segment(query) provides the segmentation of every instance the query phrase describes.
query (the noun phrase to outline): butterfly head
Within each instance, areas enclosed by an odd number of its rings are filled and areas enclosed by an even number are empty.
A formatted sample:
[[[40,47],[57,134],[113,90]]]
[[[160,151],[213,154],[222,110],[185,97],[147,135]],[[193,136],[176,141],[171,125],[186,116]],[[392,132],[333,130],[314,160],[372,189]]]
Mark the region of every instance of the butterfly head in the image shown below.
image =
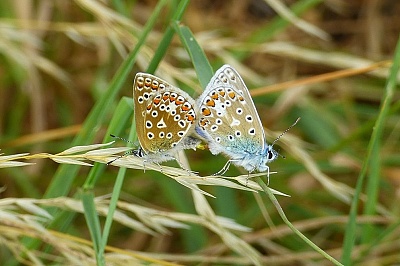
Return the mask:
[[[300,116],[292,125],[283,132],[273,141],[271,145],[267,145],[267,147],[265,153],[266,161],[269,162],[270,162],[276,159],[279,155],[283,157],[284,159],[284,156],[280,155],[273,147],[278,140],[294,126],[297,124],[300,119]]]
[[[272,161],[276,159],[277,158],[279,154],[278,153],[273,147],[273,145],[268,145],[265,151],[265,155],[266,161],[267,163]]]

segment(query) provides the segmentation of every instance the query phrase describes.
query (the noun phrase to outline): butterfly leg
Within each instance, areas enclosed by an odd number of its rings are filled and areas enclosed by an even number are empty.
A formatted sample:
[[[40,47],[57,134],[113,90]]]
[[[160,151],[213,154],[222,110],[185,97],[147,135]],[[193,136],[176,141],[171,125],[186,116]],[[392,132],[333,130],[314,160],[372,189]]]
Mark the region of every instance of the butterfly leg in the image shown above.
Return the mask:
[[[269,167],[270,166],[267,166],[267,186],[269,186],[270,177],[269,179],[270,172]]]
[[[177,153],[175,157],[174,155],[173,157],[173,155],[170,155],[174,161],[175,160],[177,162],[180,168],[187,171],[189,175],[196,174],[198,173],[194,171],[192,171],[190,170],[185,167],[180,160],[176,157],[177,156],[179,155]]]
[[[146,170],[146,163],[148,162],[152,163],[151,162],[157,165],[158,167],[159,165],[160,170],[158,170],[162,173],[163,173],[163,169],[161,165],[159,163],[150,161],[141,157],[138,157],[143,159],[143,170],[145,174]]]
[[[191,173],[195,173],[195,172],[188,169],[175,157],[174,158],[174,159],[178,164],[181,168],[182,169],[183,169],[188,172],[189,175],[193,174]]]
[[[145,163],[149,160],[145,159],[145,155],[146,155],[143,149],[141,148],[143,147],[139,147],[139,149],[133,151],[133,153],[135,156],[143,159],[143,170],[145,173]],[[158,164],[160,166],[161,170],[162,173],[162,169],[160,165]]]
[[[155,163],[159,166],[160,170],[160,173],[164,173],[163,170],[162,165],[158,163]]]
[[[246,180],[246,187],[248,185],[248,181],[250,178],[250,174],[254,172],[256,170],[256,166],[252,166],[254,167],[249,171],[248,170],[248,174]]]
[[[145,174],[145,168],[146,170],[145,165],[145,164],[147,160],[143,159],[143,170]]]
[[[228,160],[221,170],[220,170],[216,173],[212,175],[214,176],[223,175],[228,171],[232,161],[230,160]]]
[[[250,172],[249,170],[246,180],[246,182],[245,186],[247,187],[248,185],[248,181],[250,178]]]

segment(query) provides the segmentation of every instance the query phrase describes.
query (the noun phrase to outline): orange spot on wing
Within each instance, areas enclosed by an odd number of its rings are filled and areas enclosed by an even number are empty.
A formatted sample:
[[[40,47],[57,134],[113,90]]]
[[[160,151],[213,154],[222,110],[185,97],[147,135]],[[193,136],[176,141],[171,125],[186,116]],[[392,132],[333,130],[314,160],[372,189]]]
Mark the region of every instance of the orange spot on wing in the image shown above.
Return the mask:
[[[195,119],[195,117],[191,115],[186,115],[187,120],[191,122],[192,124]]]
[[[151,87],[153,90],[157,90],[159,86],[158,87],[158,83],[153,83],[152,82]]]
[[[205,127],[210,123],[209,120],[208,120],[204,118],[203,118],[199,121],[199,125],[205,130]]]
[[[219,96],[218,95],[217,93],[213,93],[211,96],[212,99],[217,100]]]
[[[202,111],[202,114],[206,116],[209,116],[211,113],[210,109],[206,108],[205,107]]]
[[[183,105],[181,108],[183,111],[189,111],[191,108]]]
[[[215,107],[215,101],[211,99],[209,99],[206,103],[207,106]]]
[[[232,99],[233,99],[237,96],[236,95],[234,92],[230,92],[229,94],[228,92],[228,96]]]

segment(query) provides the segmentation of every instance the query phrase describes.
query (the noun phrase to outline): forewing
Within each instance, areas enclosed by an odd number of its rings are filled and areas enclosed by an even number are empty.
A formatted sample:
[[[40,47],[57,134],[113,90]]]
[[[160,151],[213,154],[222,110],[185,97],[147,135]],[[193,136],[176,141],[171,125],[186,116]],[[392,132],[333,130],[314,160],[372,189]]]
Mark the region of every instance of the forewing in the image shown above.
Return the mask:
[[[142,148],[148,153],[148,143],[146,140],[146,130],[145,123],[146,109],[151,100],[154,96],[157,93],[171,87],[171,85],[155,76],[147,73],[140,73],[140,72],[136,74],[133,85],[134,114],[135,116],[136,129],[139,141]]]
[[[262,124],[255,106],[249,91],[243,80],[238,72],[231,66],[226,64],[219,68],[213,77],[210,83],[212,82],[212,87],[215,87],[220,84],[227,84],[233,87],[235,93],[242,95],[245,101],[248,106],[246,109],[246,114],[251,115],[254,121],[254,127],[261,138],[260,139],[260,144],[264,149],[265,143],[265,135]]]
[[[233,153],[245,152],[248,153],[255,153],[260,152],[264,149],[265,143],[265,137],[263,128],[255,106],[247,88],[239,74],[233,68],[228,65],[223,65],[215,74],[205,90],[198,100],[199,112],[198,133],[210,141],[210,140],[216,145],[211,145],[211,149],[215,153],[223,152],[225,148],[232,149]]]

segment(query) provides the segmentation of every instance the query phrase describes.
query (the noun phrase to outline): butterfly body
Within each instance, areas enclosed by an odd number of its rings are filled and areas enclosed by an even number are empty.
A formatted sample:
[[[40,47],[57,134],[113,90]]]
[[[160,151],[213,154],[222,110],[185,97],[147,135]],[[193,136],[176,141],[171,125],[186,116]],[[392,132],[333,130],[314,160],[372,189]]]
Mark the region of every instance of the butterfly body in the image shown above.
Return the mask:
[[[201,96],[197,99],[198,113],[199,118],[196,127],[196,132],[208,142],[209,149],[214,154],[224,153],[234,165],[240,166],[251,172],[256,170],[262,172],[270,170],[267,164],[277,158],[277,153],[272,146],[266,143],[264,130],[252,99],[246,86],[238,73],[233,68],[228,65],[223,65],[216,73]]]
[[[139,142],[141,147],[141,151],[135,153],[137,156],[142,157],[147,161],[157,163],[174,159],[177,152],[183,149],[195,148],[201,141],[190,136],[194,131],[196,118],[195,107],[195,102],[188,94],[157,77],[146,73],[137,73],[134,81],[133,92],[136,127]]]

